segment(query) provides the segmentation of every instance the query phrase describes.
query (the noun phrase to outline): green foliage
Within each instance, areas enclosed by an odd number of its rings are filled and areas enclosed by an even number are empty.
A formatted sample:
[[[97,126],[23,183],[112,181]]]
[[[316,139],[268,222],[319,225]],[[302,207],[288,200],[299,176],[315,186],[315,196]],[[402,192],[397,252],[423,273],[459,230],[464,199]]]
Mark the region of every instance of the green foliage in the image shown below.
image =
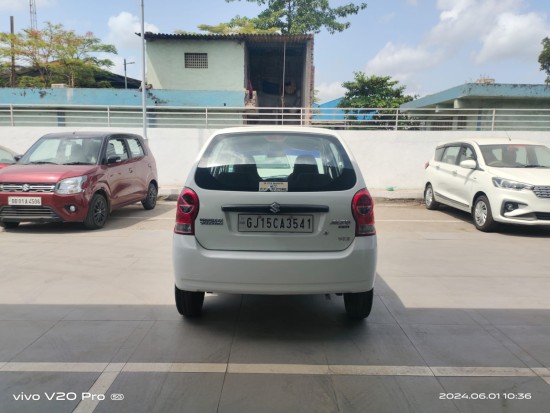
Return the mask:
[[[314,89],[312,102],[315,104],[318,104],[320,102],[319,95],[319,91],[318,89]]]
[[[18,78],[17,79],[17,87],[22,88],[43,88],[46,86],[42,79],[37,77],[27,76],[22,76]]]
[[[266,6],[266,9],[261,12],[255,20],[255,27],[265,30],[274,28],[282,34],[295,34],[318,33],[324,28],[330,33],[341,32],[349,28],[350,22],[340,22],[339,19],[343,19],[350,15],[354,15],[367,7],[366,3],[355,4],[351,3],[337,7],[331,8],[328,0],[245,0],[249,2],[256,3],[260,6]],[[229,2],[242,0],[225,0]]]
[[[0,87],[9,87],[11,84],[10,79],[11,81],[10,72],[10,67],[8,63],[2,63],[0,60]]]
[[[96,87],[101,88],[112,88],[112,86],[110,82],[105,80],[103,80],[96,83]]]
[[[547,76],[545,83],[550,85],[550,38],[546,37],[542,41],[543,49],[540,54],[538,60],[540,64],[540,70],[545,72]]]
[[[79,82],[78,77],[87,76],[93,68],[110,67],[114,64],[111,60],[98,58],[95,54],[100,53],[117,54],[116,48],[112,45],[102,44],[99,38],[94,37],[93,33],[89,32],[83,35],[77,35],[73,31],[64,29],[63,25],[47,22],[42,30],[25,29],[21,32],[14,35],[7,33],[0,33],[0,57],[7,58],[14,54],[17,61],[37,71],[40,79],[35,82],[47,87],[54,83],[66,83],[71,87],[77,86]],[[26,79],[25,84],[30,80]]]
[[[391,109],[400,107],[401,105],[414,99],[414,97],[404,94],[405,86],[398,86],[399,81],[392,80],[390,76],[377,76],[375,75],[367,77],[364,72],[354,72],[355,80],[342,83],[342,86],[348,90],[345,94],[344,98],[339,102],[338,107],[345,108],[346,116],[347,121],[352,123],[358,120],[368,118],[367,127],[374,127],[376,128],[385,127],[390,129],[395,127],[395,118],[394,111],[380,110],[386,108]],[[400,123],[407,122],[406,116],[402,116]]]
[[[392,80],[390,76],[377,76],[375,75],[367,77],[364,72],[354,72],[355,80],[342,83],[342,86],[348,90],[339,104],[339,107],[346,108],[395,108],[414,99],[414,96],[404,95],[405,86],[397,86],[400,81]]]
[[[259,19],[252,19],[245,17],[237,16],[227,23],[221,23],[214,26],[203,24],[198,26],[199,30],[208,32],[210,34],[230,35],[231,34],[268,34],[277,32],[277,28],[272,27],[263,29],[257,26],[260,24]]]

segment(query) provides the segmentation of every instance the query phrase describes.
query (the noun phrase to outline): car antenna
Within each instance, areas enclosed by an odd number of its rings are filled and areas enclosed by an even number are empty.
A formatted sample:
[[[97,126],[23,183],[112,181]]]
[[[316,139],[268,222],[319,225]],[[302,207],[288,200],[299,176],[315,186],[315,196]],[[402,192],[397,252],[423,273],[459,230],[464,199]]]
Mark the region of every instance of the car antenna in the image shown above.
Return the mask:
[[[505,130],[506,135],[509,141],[511,142],[512,140],[507,130]]]

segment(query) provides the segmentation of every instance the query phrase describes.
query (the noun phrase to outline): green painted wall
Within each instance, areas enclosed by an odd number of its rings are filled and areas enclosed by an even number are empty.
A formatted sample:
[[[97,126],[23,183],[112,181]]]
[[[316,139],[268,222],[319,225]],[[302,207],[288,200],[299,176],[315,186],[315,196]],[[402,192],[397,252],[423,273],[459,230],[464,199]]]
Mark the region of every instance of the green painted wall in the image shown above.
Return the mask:
[[[156,89],[197,90],[212,90],[243,91],[245,87],[245,44],[228,40],[168,40],[156,39],[147,41],[147,81]],[[185,68],[185,53],[208,53],[208,69],[193,69]]]

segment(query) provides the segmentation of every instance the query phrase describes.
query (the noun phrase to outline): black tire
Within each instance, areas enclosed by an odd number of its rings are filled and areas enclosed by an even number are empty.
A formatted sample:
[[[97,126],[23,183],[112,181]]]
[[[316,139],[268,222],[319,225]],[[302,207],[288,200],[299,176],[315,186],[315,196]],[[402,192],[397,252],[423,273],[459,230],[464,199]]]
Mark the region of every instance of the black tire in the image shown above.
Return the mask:
[[[433,188],[431,184],[427,184],[424,193],[424,199],[425,205],[428,210],[434,210],[438,208],[439,204],[435,199]]]
[[[157,202],[158,190],[156,186],[152,181],[149,185],[146,197],[145,199],[141,201],[142,204],[145,210],[151,210],[155,208]]]
[[[479,230],[485,232],[491,232],[496,228],[497,224],[493,219],[492,210],[489,201],[485,195],[481,195],[476,198],[472,211],[472,215],[475,227]]]
[[[371,312],[373,301],[373,289],[367,292],[353,293],[344,293],[344,301],[346,313],[348,318],[356,320],[363,319],[367,318]]]
[[[197,317],[201,315],[204,300],[205,292],[196,292],[181,290],[175,286],[175,297],[176,305],[178,312],[182,315],[186,317]]]
[[[8,230],[10,229],[14,229],[18,227],[20,223],[18,222],[2,222],[1,221],[0,226]]]
[[[94,194],[90,203],[88,211],[86,218],[84,222],[84,226],[88,229],[99,229],[104,226],[106,221],[109,214],[109,209],[108,204],[106,199],[103,195],[99,194]]]

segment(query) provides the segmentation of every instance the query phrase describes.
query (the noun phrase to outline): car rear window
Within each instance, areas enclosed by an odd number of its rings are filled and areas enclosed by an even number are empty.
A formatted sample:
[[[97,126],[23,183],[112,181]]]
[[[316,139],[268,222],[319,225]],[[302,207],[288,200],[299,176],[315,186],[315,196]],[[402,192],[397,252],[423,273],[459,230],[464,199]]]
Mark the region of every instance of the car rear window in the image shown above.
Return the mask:
[[[272,133],[247,132],[241,133],[221,134],[212,140],[199,162],[195,177],[196,184],[203,189],[234,191],[285,192],[340,191],[352,188],[356,182],[356,175],[349,157],[338,139],[329,135],[297,133]]]

